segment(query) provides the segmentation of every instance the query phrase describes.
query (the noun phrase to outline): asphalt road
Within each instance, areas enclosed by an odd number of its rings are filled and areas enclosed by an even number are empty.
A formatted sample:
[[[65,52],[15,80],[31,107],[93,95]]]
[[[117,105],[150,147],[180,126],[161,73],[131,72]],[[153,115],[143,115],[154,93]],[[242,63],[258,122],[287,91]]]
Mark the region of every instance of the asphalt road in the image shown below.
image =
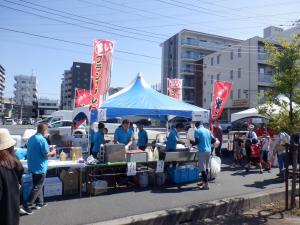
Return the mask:
[[[214,182],[210,184],[210,190],[200,190],[195,183],[179,187],[175,186],[164,188],[141,189],[137,188],[120,191],[110,190],[107,194],[94,197],[90,197],[48,202],[48,206],[38,211],[35,211],[33,215],[25,216],[21,217],[21,225],[77,225],[109,220],[133,215],[185,206],[212,200],[223,199],[223,198],[246,194],[273,188],[282,187],[283,183],[276,182],[276,174],[279,169],[275,169],[270,173],[259,174],[257,170],[250,171],[247,175],[242,168],[231,169],[228,165],[223,165],[222,171]]]

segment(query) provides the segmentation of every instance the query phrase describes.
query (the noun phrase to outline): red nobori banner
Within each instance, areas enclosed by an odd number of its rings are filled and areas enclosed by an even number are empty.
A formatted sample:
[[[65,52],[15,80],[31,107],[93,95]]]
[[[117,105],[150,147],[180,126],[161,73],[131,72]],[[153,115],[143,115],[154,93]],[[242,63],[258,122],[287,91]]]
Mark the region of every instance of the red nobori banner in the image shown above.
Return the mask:
[[[214,84],[214,90],[212,102],[211,113],[211,120],[214,121],[218,119],[220,117],[231,91],[232,85],[233,84],[229,82],[217,81]]]
[[[168,96],[172,97],[173,98],[180,100],[182,100],[182,79],[167,79],[167,92]]]
[[[75,105],[76,109],[78,107],[89,105],[91,100],[91,94],[90,90],[88,90],[76,88],[75,91]]]
[[[112,58],[112,54],[114,45],[112,41],[104,40],[95,40],[93,44],[93,50],[92,75],[92,83],[91,104],[91,108],[98,108],[101,104],[100,100],[100,96],[106,94],[110,85],[111,72]]]

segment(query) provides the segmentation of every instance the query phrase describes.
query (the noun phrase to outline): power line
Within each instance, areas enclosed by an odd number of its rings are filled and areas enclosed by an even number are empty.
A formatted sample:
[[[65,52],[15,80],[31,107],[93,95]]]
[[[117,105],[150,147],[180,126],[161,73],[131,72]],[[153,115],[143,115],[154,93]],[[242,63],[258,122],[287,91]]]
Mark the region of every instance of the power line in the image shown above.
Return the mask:
[[[31,33],[8,28],[0,27],[1,30],[3,30],[16,33],[24,34],[30,36],[32,36],[45,39],[53,40],[70,44],[80,45],[81,46],[88,47],[92,48],[92,45],[90,45],[78,42],[66,40],[58,38],[47,36]],[[139,56],[147,58],[157,59],[161,59],[160,58],[152,56],[136,53],[131,52],[127,51],[120,50],[116,50],[114,51],[118,52],[131,55]]]
[[[139,40],[154,43],[158,44],[159,42],[147,39],[135,37],[127,35],[120,34],[113,32],[103,30],[95,28],[85,26],[70,22],[69,22],[62,20],[49,17],[37,14],[32,12],[26,11],[19,9],[14,8],[4,5],[0,4],[0,7],[8,8],[9,9],[27,14],[28,14],[43,18],[50,20],[59,22],[78,27],[90,30],[93,30],[102,32],[115,35],[124,37]]]
[[[48,9],[54,11],[69,15],[76,17],[82,18],[90,21],[94,21],[103,24],[107,27],[112,29],[116,29],[116,28],[113,27],[117,27],[122,28],[128,30],[132,30],[140,32],[141,34],[138,35],[145,35],[142,33],[147,33],[152,34],[158,36],[164,36],[164,35],[151,32],[143,30],[133,28],[110,23],[96,19],[89,18],[84,16],[81,16],[76,14],[70,13],[66,11],[59,10],[44,6],[39,4],[33,3],[23,0],[18,0],[20,1],[40,7]],[[119,29],[117,29],[117,30],[121,30]],[[111,26],[106,26],[109,25]],[[98,25],[97,23],[96,25]]]

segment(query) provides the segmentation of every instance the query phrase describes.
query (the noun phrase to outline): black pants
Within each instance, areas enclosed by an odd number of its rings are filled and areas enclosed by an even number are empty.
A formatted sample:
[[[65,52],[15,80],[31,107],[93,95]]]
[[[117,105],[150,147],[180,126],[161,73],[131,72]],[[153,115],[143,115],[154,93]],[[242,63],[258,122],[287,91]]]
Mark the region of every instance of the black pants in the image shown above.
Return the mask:
[[[46,174],[36,174],[32,173],[33,187],[30,194],[28,202],[27,201],[26,206],[30,206],[34,204],[34,203],[38,204],[42,204],[44,203],[43,194],[43,189],[44,183],[46,176]]]

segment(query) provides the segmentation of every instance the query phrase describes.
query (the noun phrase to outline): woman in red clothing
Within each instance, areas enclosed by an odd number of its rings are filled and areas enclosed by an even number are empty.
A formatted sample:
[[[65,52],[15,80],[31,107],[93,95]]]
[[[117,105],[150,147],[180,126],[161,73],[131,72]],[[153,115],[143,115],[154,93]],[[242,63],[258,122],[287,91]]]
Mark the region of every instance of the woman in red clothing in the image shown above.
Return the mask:
[[[248,172],[250,168],[250,165],[253,164],[259,167],[260,170],[259,173],[262,174],[262,168],[260,152],[261,150],[261,145],[259,145],[257,139],[253,139],[252,142],[251,147],[250,160],[245,166],[246,171]]]

